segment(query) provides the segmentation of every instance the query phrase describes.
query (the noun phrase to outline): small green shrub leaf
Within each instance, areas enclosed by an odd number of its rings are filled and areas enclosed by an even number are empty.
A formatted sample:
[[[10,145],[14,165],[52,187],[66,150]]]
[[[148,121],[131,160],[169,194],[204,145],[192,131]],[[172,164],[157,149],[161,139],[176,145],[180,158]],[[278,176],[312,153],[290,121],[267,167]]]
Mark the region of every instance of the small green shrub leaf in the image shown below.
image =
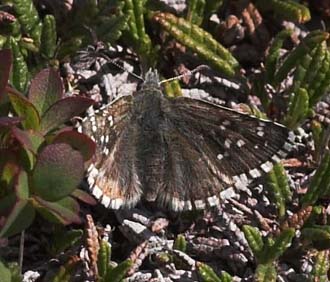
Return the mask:
[[[133,264],[131,260],[127,259],[119,264],[119,265],[107,272],[107,274],[104,280],[104,281],[119,282],[124,278],[129,270],[132,266]]]
[[[181,234],[179,234],[176,239],[174,243],[174,244],[173,248],[177,250],[179,250],[183,252],[185,252],[186,251],[187,243],[184,236]]]
[[[264,244],[260,231],[256,228],[248,225],[244,225],[243,227],[243,231],[246,238],[253,253],[256,257],[258,259],[260,259],[264,246]]]
[[[43,20],[41,36],[41,40],[40,51],[46,58],[50,59],[54,56],[56,48],[56,42],[57,38],[56,29],[56,24],[55,17],[52,15],[46,15]]]
[[[275,238],[274,243],[265,250],[265,257],[264,262],[269,263],[270,263],[279,258],[287,249],[291,244],[292,239],[295,235],[295,231],[292,227],[287,229],[283,230],[280,235]]]
[[[177,40],[189,48],[211,64],[215,68],[220,71],[229,76],[233,76],[239,67],[237,60],[232,56],[230,52],[212,37],[213,36],[196,25],[190,23],[182,18],[179,18],[169,13],[164,13],[156,12],[151,15],[155,21],[159,22],[161,26]]]
[[[277,274],[275,267],[270,263],[271,264],[259,264],[256,270],[255,277],[255,281],[258,282],[276,282]]]
[[[91,99],[80,97],[68,97],[58,101],[51,106],[45,113],[42,117],[41,126],[41,130],[46,133],[57,128],[74,116],[78,115],[84,111],[95,102]]]
[[[109,270],[109,266],[111,255],[111,247],[109,243],[103,240],[101,240],[100,243],[100,248],[98,254],[97,264],[99,272],[99,276],[104,278]]]
[[[28,227],[32,222],[35,216],[35,210],[32,205],[28,200],[18,200],[14,205],[12,209],[7,217],[5,223],[0,232],[0,237],[8,237],[18,233],[22,231]]]
[[[56,144],[52,144],[45,147],[38,156],[35,168],[32,175],[33,185],[33,190],[35,194],[48,201],[56,201],[69,195],[70,195],[82,179],[84,172],[84,164],[82,155],[67,144],[61,143]]]
[[[61,132],[54,138],[53,143],[65,143],[69,144],[73,148],[79,151],[83,156],[85,161],[89,160],[94,154],[96,149],[96,145],[94,141],[91,138],[84,134],[80,133],[76,131],[69,130],[67,131],[63,131]]]
[[[204,263],[199,262],[196,264],[198,272],[202,279],[202,281],[209,282],[222,282],[221,278],[217,275],[211,267]]]
[[[38,111],[41,117],[50,107],[52,105],[56,102],[62,98],[63,92],[63,88],[61,79],[58,72],[51,68],[47,68],[38,73],[34,78],[31,83],[28,96],[30,101],[31,101]]]
[[[306,206],[307,205],[312,205],[326,192],[326,188],[329,184],[330,174],[329,170],[330,166],[330,152],[326,151],[317,170],[312,179],[307,192],[303,197],[302,199],[302,203]]]

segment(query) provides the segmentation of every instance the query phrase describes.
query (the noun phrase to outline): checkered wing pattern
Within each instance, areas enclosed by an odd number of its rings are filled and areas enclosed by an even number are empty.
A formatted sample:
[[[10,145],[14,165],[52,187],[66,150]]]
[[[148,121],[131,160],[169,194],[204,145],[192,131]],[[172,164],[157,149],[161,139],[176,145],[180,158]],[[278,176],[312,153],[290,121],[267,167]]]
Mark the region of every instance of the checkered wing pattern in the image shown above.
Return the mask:
[[[129,123],[131,116],[132,96],[124,96],[96,111],[84,119],[82,125],[82,132],[90,136],[96,142],[97,148],[96,153],[92,161],[87,170],[87,179],[91,190],[94,196],[99,199],[104,206],[116,209],[124,205],[129,207],[134,206],[140,198],[141,190],[141,184],[136,170],[134,157],[136,154],[134,146],[130,146],[131,140],[134,140],[136,133],[136,128],[132,127]]]
[[[157,202],[161,206],[177,211],[195,209],[203,209],[210,206],[217,206],[221,198],[220,193],[229,187],[244,190],[251,180],[272,169],[273,164],[280,161],[292,147],[293,137],[284,126],[269,121],[263,120],[203,101],[181,97],[171,99],[164,97],[158,85],[158,81],[154,81],[156,74],[151,72],[151,79],[147,79],[142,88],[134,97],[123,97],[91,115],[86,117],[82,124],[82,129],[96,141],[98,149],[94,159],[88,169],[88,181],[93,194],[107,207],[115,209],[122,207],[132,207],[141,199]]]
[[[219,204],[220,192],[227,188],[232,187],[244,190],[251,180],[258,177],[272,169],[273,165],[285,157],[292,147],[294,136],[283,126],[267,120],[263,120],[222,107],[202,101],[181,97],[170,101],[169,108],[166,112],[170,130],[165,134],[166,143],[170,149],[165,155],[169,158],[165,163],[175,167],[175,176],[167,177],[167,182],[159,197],[173,209],[205,208],[205,206],[215,206]],[[177,152],[171,155],[170,152]]]

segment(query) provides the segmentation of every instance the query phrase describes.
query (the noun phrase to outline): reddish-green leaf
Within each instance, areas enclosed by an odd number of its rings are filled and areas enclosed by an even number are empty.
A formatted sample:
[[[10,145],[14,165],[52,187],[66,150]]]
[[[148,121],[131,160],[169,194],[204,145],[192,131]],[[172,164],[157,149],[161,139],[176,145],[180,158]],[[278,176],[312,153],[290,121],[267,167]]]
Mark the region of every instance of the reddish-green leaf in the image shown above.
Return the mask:
[[[25,148],[31,151],[33,151],[33,148],[32,143],[30,139],[28,133],[27,135],[27,131],[22,130],[16,127],[13,127],[11,131],[16,140]]]
[[[68,97],[58,101],[49,108],[42,117],[41,126],[42,131],[46,133],[57,128],[62,125],[71,118],[81,113],[95,102],[91,99],[80,97]]]
[[[11,127],[16,125],[20,123],[22,119],[18,117],[0,117],[0,127]]]
[[[71,197],[72,196],[76,198],[81,201],[90,205],[96,205],[97,203],[97,202],[94,197],[91,196],[91,195],[80,189],[76,189],[71,193]]]
[[[82,155],[67,144],[63,143],[59,143],[57,144],[53,144],[46,146],[38,156],[37,162],[32,176],[34,192],[43,199],[49,201],[57,201],[72,193],[82,179],[84,172],[84,164]]]
[[[52,202],[46,201],[38,197],[34,197],[37,202],[38,210],[41,214],[45,218],[50,221],[58,223],[67,224],[75,223],[80,224],[81,220],[78,214],[79,212],[79,204],[73,198],[69,197],[64,198],[56,202]]]
[[[62,98],[63,91],[63,87],[61,79],[59,73],[53,69],[49,68],[43,70],[36,75],[32,81],[29,91],[29,99],[34,105],[38,111],[41,117],[47,110],[50,106]]]
[[[17,198],[23,200],[27,200],[29,196],[29,195],[28,176],[26,171],[22,170],[21,170],[17,176],[16,179],[14,187],[15,187],[15,191]]]
[[[10,71],[12,63],[12,55],[10,49],[2,49],[4,50],[0,50],[0,60],[1,64],[0,65],[0,101],[5,91],[5,88],[8,82]]]
[[[18,116],[22,118],[22,124],[25,129],[38,129],[38,128],[40,124],[40,118],[38,113],[36,109],[31,102],[20,93],[11,89],[11,90],[8,94],[12,105],[14,109]]]
[[[80,133],[79,132],[70,130],[71,131],[63,131],[61,132],[54,138],[53,143],[66,143],[70,145],[75,149],[80,151],[81,152],[83,156],[85,161],[89,160],[94,154],[95,153],[96,145],[94,141],[91,138],[84,134]]]
[[[32,222],[35,216],[35,211],[31,203],[27,200],[20,200],[15,203],[15,204],[6,219],[5,223],[0,232],[0,237],[8,237],[12,235],[16,234],[22,231],[28,227]]]

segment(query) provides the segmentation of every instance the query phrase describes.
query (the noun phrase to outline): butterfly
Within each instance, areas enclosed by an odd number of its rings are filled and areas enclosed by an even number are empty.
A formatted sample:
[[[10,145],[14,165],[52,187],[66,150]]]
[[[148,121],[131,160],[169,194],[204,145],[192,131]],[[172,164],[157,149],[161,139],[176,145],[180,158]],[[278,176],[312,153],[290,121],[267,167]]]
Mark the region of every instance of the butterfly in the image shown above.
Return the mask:
[[[294,136],[286,127],[270,121],[264,120],[204,101],[185,97],[170,98],[165,96],[161,90],[157,71],[149,70],[140,90],[133,96],[124,96],[97,110],[83,119],[80,130],[91,137],[96,142],[97,148],[96,153],[87,170],[87,178],[92,194],[106,207],[113,209],[134,207],[140,200],[155,202],[160,206],[175,211],[190,210],[218,206],[221,200],[220,193],[227,188],[245,189],[251,179],[257,178],[271,170],[274,164],[283,159],[292,148]]]

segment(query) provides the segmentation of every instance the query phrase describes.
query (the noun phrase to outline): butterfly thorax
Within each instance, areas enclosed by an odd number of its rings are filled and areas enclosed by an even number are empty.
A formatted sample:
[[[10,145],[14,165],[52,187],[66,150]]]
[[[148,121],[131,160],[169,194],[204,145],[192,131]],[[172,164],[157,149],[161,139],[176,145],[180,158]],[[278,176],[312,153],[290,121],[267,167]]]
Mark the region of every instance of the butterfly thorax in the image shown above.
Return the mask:
[[[132,112],[132,118],[137,122],[140,127],[142,131],[147,133],[156,132],[161,122],[162,116],[162,100],[165,99],[161,91],[159,84],[159,79],[157,71],[148,70],[146,77],[140,91],[134,97]]]

